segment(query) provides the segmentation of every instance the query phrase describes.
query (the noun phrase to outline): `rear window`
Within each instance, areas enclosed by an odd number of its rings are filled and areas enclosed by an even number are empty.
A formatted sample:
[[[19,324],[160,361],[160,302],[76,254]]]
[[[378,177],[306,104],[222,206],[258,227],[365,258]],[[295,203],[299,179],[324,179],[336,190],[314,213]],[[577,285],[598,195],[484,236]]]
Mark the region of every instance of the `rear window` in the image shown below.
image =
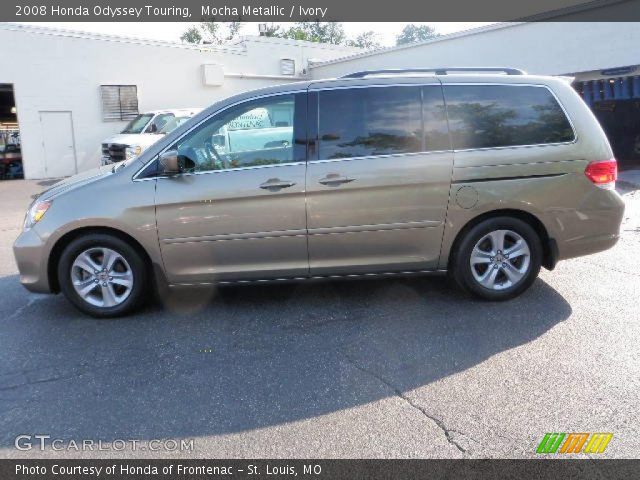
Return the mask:
[[[444,87],[450,130],[454,149],[488,148],[546,144],[574,141],[574,132],[563,110],[549,90],[544,87],[508,85],[450,85]]]

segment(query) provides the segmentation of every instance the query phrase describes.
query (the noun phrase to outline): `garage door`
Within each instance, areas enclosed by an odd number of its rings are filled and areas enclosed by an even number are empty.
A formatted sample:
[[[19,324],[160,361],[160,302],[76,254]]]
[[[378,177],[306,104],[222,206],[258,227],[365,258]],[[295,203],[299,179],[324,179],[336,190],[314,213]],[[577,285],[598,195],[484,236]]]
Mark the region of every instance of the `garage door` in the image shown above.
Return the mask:
[[[77,173],[74,139],[71,112],[67,111],[39,111],[43,140],[45,167],[45,176],[51,178],[67,176]]]

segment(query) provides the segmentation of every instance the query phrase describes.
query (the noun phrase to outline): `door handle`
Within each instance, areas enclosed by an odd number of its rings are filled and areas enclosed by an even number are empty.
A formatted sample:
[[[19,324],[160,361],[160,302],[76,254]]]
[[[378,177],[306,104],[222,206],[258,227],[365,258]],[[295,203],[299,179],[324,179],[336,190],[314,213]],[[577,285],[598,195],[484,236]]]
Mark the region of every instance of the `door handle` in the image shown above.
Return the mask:
[[[354,181],[355,179],[348,177],[341,176],[337,174],[328,174],[327,176],[319,180],[318,182],[323,185],[334,186]]]
[[[268,180],[269,181],[263,183],[258,186],[262,189],[271,190],[277,190],[294,186],[295,182],[288,181],[284,181],[277,178],[273,178]]]

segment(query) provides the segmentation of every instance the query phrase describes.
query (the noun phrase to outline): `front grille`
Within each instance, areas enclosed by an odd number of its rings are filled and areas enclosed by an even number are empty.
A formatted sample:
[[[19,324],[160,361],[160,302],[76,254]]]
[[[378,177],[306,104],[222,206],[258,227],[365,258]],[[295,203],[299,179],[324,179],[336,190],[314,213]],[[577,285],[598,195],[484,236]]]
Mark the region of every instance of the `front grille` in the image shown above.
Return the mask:
[[[102,154],[103,158],[106,158],[113,162],[117,162],[122,161],[126,159],[126,150],[127,146],[122,144],[106,143],[102,143]]]

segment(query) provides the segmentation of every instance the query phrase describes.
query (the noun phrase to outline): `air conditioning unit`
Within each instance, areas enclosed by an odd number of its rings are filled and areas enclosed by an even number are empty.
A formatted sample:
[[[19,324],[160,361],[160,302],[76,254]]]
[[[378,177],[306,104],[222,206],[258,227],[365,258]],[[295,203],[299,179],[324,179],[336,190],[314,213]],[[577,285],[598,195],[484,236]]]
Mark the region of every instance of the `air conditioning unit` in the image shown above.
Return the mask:
[[[202,70],[203,84],[207,86],[219,86],[223,85],[224,81],[224,70],[222,65],[218,64],[202,64]]]

